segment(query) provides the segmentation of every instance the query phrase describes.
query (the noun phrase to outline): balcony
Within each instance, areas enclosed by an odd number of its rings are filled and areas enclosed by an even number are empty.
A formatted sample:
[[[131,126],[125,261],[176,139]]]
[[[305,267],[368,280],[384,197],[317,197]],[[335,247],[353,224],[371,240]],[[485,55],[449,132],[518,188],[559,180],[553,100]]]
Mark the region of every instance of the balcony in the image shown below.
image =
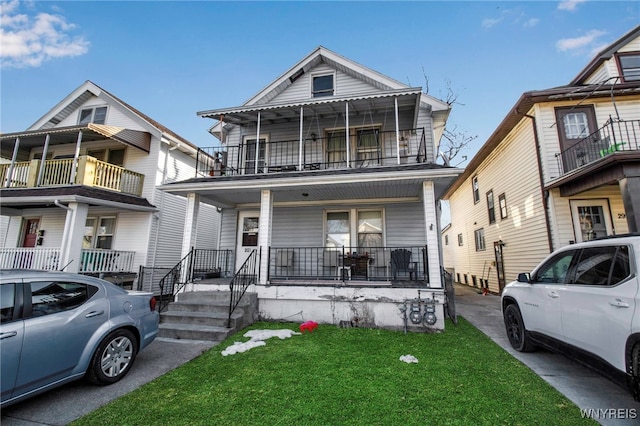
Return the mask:
[[[620,121],[613,121],[611,118],[605,125],[585,138],[581,140],[571,147],[557,154],[556,157],[561,175],[564,175],[572,171],[605,158],[615,153],[624,152],[640,151],[640,120]]]
[[[73,159],[35,160],[21,162],[0,164],[0,176],[5,188],[26,188],[80,185],[100,188],[141,197],[144,180],[144,175],[115,165],[98,160],[96,158],[84,155],[79,157],[76,166]]]
[[[59,270],[66,266],[60,264],[60,248],[38,248],[0,248],[0,269],[22,269],[45,270]],[[131,251],[122,251],[99,249],[82,249],[79,273],[88,274],[103,274],[125,272],[132,272],[135,252]]]
[[[395,131],[357,131],[350,135],[348,145],[343,132],[341,137],[318,137],[314,134],[304,139],[284,140],[271,140],[257,145],[253,142],[232,146],[224,146],[200,148],[196,160],[196,177],[209,176],[230,176],[324,170],[339,170],[423,163],[427,162],[427,152],[424,128]]]

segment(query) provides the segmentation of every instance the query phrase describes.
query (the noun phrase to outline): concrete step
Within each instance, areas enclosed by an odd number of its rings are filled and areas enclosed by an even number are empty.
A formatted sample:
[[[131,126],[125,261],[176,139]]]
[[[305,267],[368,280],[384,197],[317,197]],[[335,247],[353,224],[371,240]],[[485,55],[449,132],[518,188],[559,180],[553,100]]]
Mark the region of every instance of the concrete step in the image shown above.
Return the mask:
[[[216,311],[204,312],[198,311],[194,312],[182,310],[172,310],[161,313],[160,322],[163,323],[189,324],[198,325],[204,325],[224,327],[227,325],[228,313],[226,309],[223,311]],[[245,312],[241,311],[232,313],[232,325],[244,316]],[[171,304],[170,309],[173,307]]]
[[[185,292],[177,294],[177,301],[196,301],[208,303],[213,302],[229,305],[231,294],[229,291],[198,291],[194,292]],[[257,300],[257,295],[254,293],[245,293],[239,304],[242,305],[251,304],[254,299]]]
[[[235,330],[224,327],[186,324],[166,323],[161,323],[159,327],[159,332],[158,336],[162,338],[177,339],[201,340],[208,341],[221,342]]]

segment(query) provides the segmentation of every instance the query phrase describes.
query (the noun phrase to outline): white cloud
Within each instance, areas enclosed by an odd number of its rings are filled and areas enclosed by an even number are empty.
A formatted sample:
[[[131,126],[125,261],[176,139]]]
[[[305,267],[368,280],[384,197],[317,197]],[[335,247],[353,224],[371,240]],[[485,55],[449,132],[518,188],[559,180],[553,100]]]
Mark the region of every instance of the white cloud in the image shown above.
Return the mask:
[[[487,18],[483,20],[481,25],[482,25],[483,28],[490,28],[496,25],[502,21],[502,19],[500,18]]]
[[[564,0],[559,2],[558,6],[558,10],[562,10],[573,11],[577,9],[578,5],[585,2],[587,0]]]
[[[556,48],[562,52],[570,51],[579,53],[587,49],[590,51],[597,46],[602,45],[598,38],[606,34],[606,32],[598,30],[592,30],[582,36],[573,38],[560,39],[556,43]]]
[[[80,36],[75,36],[71,33],[76,29],[75,25],[68,22],[63,16],[58,14],[38,13],[33,17],[19,12],[20,2],[16,0],[0,3],[0,61],[3,67],[14,68],[37,67],[46,61],[57,58],[78,56],[87,53],[89,46],[89,42]]]
[[[526,28],[531,28],[535,26],[539,23],[540,20],[537,18],[531,18],[524,22],[523,26]]]

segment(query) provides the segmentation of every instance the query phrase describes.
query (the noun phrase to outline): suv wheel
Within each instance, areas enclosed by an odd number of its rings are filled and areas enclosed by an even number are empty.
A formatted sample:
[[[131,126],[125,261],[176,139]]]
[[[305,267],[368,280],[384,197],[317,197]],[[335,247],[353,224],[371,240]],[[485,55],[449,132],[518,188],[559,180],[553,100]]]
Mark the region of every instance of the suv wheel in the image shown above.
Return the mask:
[[[529,352],[534,350],[536,346],[532,343],[524,324],[519,307],[515,304],[509,304],[504,311],[504,321],[508,338],[511,345],[516,351],[523,352]]]

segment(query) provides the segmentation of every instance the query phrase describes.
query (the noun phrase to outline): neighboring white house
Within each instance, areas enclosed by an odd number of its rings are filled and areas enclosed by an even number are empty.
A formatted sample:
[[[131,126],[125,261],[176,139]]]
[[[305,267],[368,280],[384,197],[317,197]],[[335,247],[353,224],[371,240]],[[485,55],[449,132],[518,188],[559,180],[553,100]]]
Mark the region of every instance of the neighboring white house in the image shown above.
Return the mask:
[[[421,87],[409,87],[320,46],[242,105],[199,112],[199,116],[216,120],[209,131],[221,141],[218,146],[201,151],[197,168],[200,177],[162,186],[168,193],[186,196],[191,206],[185,234],[187,248],[193,229],[189,224],[198,220],[197,205],[213,205],[223,210],[219,249],[233,250],[238,277],[253,277],[250,290],[258,293],[261,314],[270,319],[299,321],[305,319],[337,324],[341,321],[355,321],[387,327],[403,327],[404,319],[401,308],[406,300],[429,299],[435,307],[435,317],[414,323],[435,328],[444,328],[438,198],[463,170],[436,165],[439,144],[451,106],[422,92]],[[213,288],[202,283],[193,289]]]
[[[568,85],[524,93],[445,195],[450,202],[451,224],[442,235],[447,247],[444,266],[454,270],[455,281],[479,287],[487,285],[490,291],[498,293],[521,272],[528,272],[552,250],[572,243],[615,234],[640,231],[640,27],[636,27],[597,55]]]
[[[88,80],[67,96],[25,131],[1,134],[0,191],[2,216],[0,234],[0,268],[63,269],[67,271],[114,277],[117,282],[132,281],[140,267],[171,267],[180,261],[186,202],[184,198],[158,190],[159,185],[195,176],[195,160],[198,150],[196,146]],[[214,208],[205,206],[201,211],[196,248],[216,249],[219,230],[219,215]]]

